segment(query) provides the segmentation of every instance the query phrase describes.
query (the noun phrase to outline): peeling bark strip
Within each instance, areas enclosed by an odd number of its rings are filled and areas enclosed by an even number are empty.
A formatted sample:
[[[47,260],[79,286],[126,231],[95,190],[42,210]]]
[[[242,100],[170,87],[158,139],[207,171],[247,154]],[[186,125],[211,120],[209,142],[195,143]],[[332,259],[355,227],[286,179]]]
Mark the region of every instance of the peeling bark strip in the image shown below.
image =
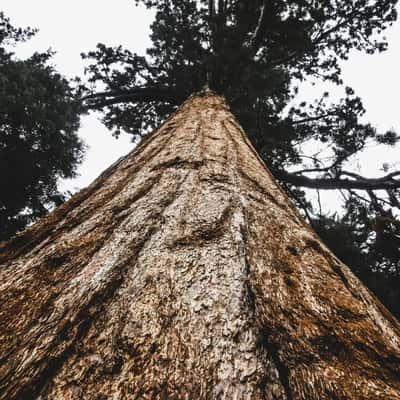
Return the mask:
[[[136,150],[110,168],[91,186],[43,220],[0,248],[0,399],[80,400],[85,399],[221,399],[316,400],[349,399],[400,400],[400,326],[387,311],[325,247],[305,224],[265,167],[221,98],[209,93],[191,98],[156,132]]]

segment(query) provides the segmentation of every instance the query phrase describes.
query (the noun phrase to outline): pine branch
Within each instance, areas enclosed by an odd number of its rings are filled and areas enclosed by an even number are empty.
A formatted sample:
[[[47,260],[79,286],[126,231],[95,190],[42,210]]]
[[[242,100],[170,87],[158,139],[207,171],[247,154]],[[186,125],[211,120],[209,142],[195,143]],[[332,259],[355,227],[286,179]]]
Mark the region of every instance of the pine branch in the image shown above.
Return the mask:
[[[174,103],[179,103],[185,98],[175,90],[168,88],[146,87],[141,87],[129,90],[120,90],[100,92],[91,94],[81,98],[81,101],[87,109],[100,109],[112,105],[122,103],[139,102],[164,101]]]
[[[297,50],[286,56],[271,62],[271,68],[282,64],[286,64],[296,60],[296,59],[300,58],[309,54],[317,48],[317,46],[322,44],[325,39],[329,38],[330,35],[335,33],[339,31],[350,21],[357,15],[358,11],[353,8],[352,12],[347,15],[338,23],[332,27],[326,30],[321,31],[315,39],[306,47]]]

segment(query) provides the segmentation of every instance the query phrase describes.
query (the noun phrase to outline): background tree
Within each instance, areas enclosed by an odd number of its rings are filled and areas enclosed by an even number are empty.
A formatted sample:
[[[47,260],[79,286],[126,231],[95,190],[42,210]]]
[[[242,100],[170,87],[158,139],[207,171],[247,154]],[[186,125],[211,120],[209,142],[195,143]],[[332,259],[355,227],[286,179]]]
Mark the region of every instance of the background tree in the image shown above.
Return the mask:
[[[79,127],[79,114],[82,108],[74,99],[74,90],[68,81],[55,71],[49,63],[53,52],[36,53],[26,60],[17,59],[11,50],[12,46],[29,39],[36,31],[29,28],[25,30],[13,27],[8,19],[0,11],[0,172],[0,240],[7,238],[31,222],[48,212],[48,208],[63,201],[65,195],[58,190],[57,183],[59,178],[69,178],[75,176],[77,164],[82,160],[84,147],[76,132]]]
[[[400,299],[400,293],[386,290],[393,277],[399,281],[400,264],[398,251],[400,232],[396,212],[399,208],[400,171],[386,171],[386,175],[376,179],[360,176],[351,167],[350,158],[372,143],[395,145],[399,138],[395,132],[379,132],[371,125],[361,121],[365,112],[361,100],[350,87],[345,86],[341,78],[340,61],[347,59],[351,50],[358,50],[371,54],[386,50],[387,44],[381,33],[396,20],[396,0],[320,1],[311,2],[297,1],[192,1],[170,0],[160,1],[143,0],[137,1],[156,11],[151,37],[153,44],[145,58],[120,47],[109,47],[100,43],[95,50],[82,56],[89,61],[87,70],[90,89],[83,99],[87,108],[104,111],[103,121],[117,137],[122,129],[137,138],[143,136],[177,107],[181,101],[207,84],[215,91],[224,95],[264,161],[323,238],[368,284],[383,295],[382,299],[389,307]],[[315,190],[340,190],[345,198],[346,213],[343,217],[315,210],[305,196],[305,188]],[[333,84],[343,88],[343,98],[334,103],[326,92],[312,102],[295,102],[300,83],[309,80]],[[325,158],[314,158],[309,150],[318,146],[325,149]],[[335,242],[338,232],[341,236],[339,247]]]

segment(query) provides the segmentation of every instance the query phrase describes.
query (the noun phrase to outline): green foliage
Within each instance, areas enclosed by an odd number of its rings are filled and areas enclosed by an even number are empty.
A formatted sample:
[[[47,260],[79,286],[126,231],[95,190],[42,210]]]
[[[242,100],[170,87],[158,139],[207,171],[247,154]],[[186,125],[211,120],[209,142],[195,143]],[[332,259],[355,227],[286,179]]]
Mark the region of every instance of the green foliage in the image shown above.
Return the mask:
[[[0,12],[0,179],[0,240],[5,239],[47,212],[49,207],[60,204],[64,199],[64,195],[57,190],[57,179],[74,177],[77,164],[82,160],[84,147],[76,134],[79,124],[79,114],[81,107],[74,99],[74,91],[70,84],[48,64],[52,52],[37,53],[25,60],[18,60],[9,49],[18,42],[29,39],[35,32],[31,29],[22,30],[14,28],[6,17]]]

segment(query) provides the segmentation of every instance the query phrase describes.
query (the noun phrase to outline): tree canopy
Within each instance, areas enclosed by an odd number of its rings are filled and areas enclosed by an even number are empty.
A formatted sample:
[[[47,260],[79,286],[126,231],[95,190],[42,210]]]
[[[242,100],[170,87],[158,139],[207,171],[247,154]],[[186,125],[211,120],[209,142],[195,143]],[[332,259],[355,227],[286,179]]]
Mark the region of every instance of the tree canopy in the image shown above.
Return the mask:
[[[366,179],[342,168],[349,157],[363,149],[369,140],[394,145],[400,138],[393,132],[378,133],[371,125],[359,122],[365,111],[361,100],[350,87],[345,87],[343,99],[333,105],[327,92],[313,102],[291,106],[299,82],[311,79],[317,79],[342,85],[339,62],[348,57],[350,51],[356,49],[372,54],[386,49],[387,43],[379,34],[396,19],[395,1],[319,1],[310,3],[299,1],[259,1],[248,3],[236,1],[175,1],[136,1],[157,10],[152,29],[153,46],[147,51],[147,57],[140,56],[120,47],[112,48],[100,43],[96,50],[83,55],[85,59],[95,60],[87,69],[90,83],[105,90],[89,93],[84,99],[88,108],[104,110],[104,121],[117,135],[122,129],[134,135],[142,135],[155,126],[185,98],[200,89],[207,83],[215,91],[225,96],[262,156],[279,179],[289,184],[316,189],[375,190],[396,191],[399,185],[397,172],[378,179]],[[300,146],[308,141],[322,142],[331,149],[330,163],[325,164],[320,160],[314,160],[314,167],[289,172],[291,167],[302,164],[305,157]],[[397,206],[395,196],[388,195],[391,206]]]
[[[19,42],[26,41],[35,34],[35,30],[15,28],[4,14],[0,12],[0,179],[0,240],[7,238],[31,222],[48,212],[49,208],[63,201],[65,195],[57,189],[58,178],[69,178],[75,176],[77,164],[83,159],[84,146],[76,133],[79,127],[80,103],[75,101],[74,89],[68,81],[58,73],[49,63],[53,52],[37,53],[24,60],[18,59],[12,51],[12,47]]]
[[[155,19],[151,27],[152,45],[145,56],[136,54],[127,49],[99,44],[96,49],[83,55],[87,63],[88,87],[86,94],[82,99],[86,109],[103,110],[103,122],[117,135],[123,130],[139,138],[156,126],[187,97],[207,85],[213,90],[224,96],[260,154],[274,174],[327,243],[333,247],[338,255],[375,288],[385,287],[380,281],[393,282],[393,276],[400,282],[400,225],[397,218],[399,207],[400,171],[389,170],[379,178],[364,177],[352,169],[349,161],[370,143],[394,145],[400,140],[395,131],[380,132],[370,124],[363,122],[364,109],[361,99],[342,81],[340,63],[348,58],[351,51],[356,50],[372,54],[383,51],[388,47],[382,32],[396,20],[396,0],[320,0],[316,1],[260,0],[249,2],[230,0],[207,1],[183,0],[136,0],[155,12]],[[305,195],[304,188],[316,190],[340,190],[346,200],[344,216],[317,212]],[[301,83],[309,80],[329,83],[343,88],[343,98],[335,102],[327,91],[311,101],[295,102]],[[328,155],[320,159],[307,152],[311,145],[323,147]],[[342,237],[340,245],[334,244],[338,234]]]

